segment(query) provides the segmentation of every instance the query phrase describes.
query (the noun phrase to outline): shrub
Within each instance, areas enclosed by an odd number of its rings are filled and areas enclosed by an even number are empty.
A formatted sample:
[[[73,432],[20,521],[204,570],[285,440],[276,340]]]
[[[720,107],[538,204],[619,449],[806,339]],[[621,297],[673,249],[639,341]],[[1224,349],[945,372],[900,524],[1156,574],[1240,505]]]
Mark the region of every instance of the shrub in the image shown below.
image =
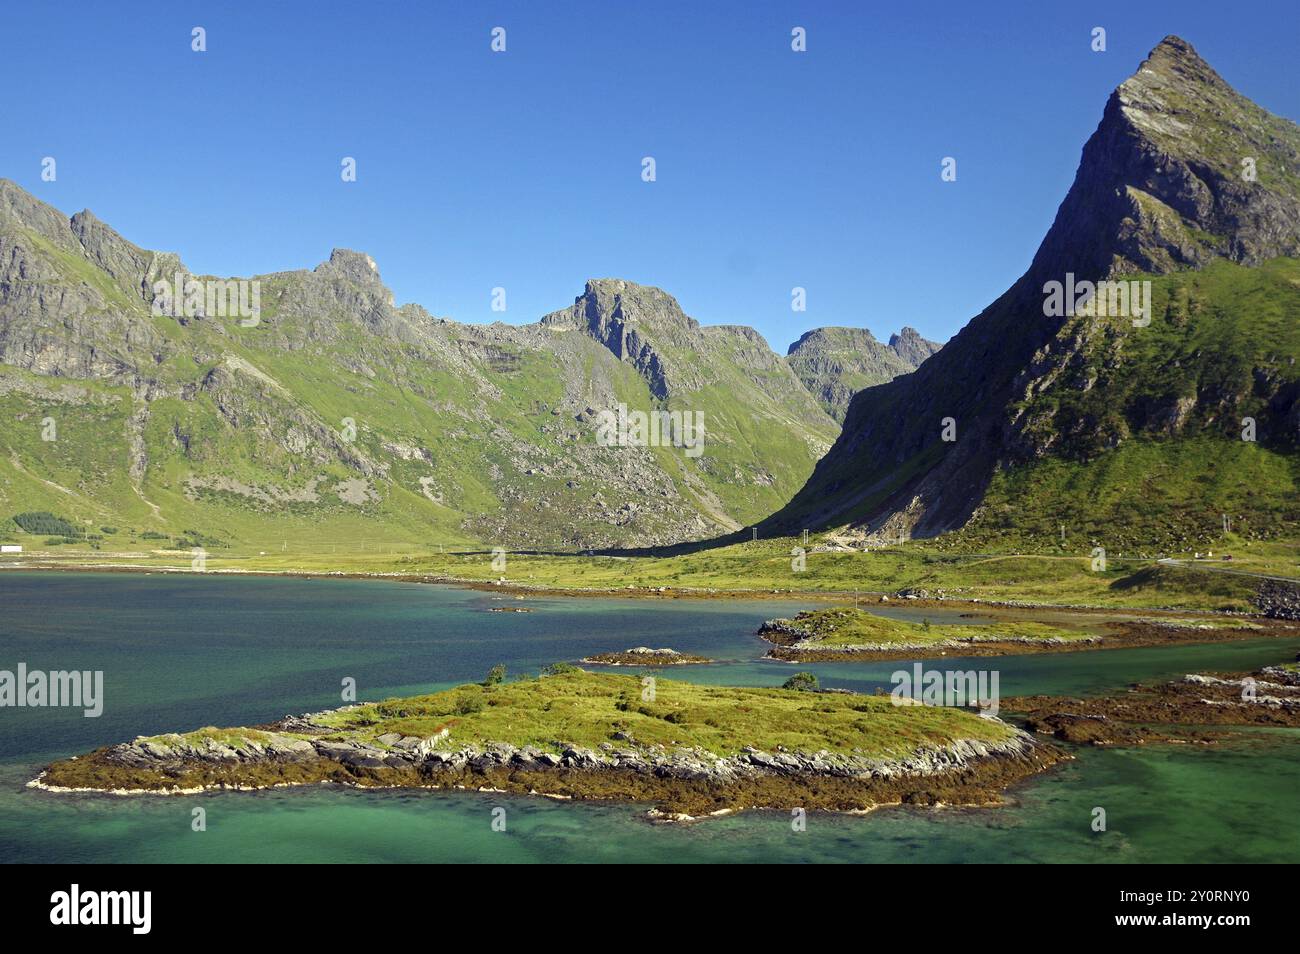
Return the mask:
[[[15,514],[11,520],[20,528],[28,533],[67,537],[78,537],[82,535],[82,530],[66,519],[44,511],[38,512],[26,512]]]
[[[563,662],[558,662],[543,667],[540,674],[542,677],[563,675],[580,671],[579,667],[569,663]]]
[[[790,690],[801,691],[816,691],[819,687],[819,682],[818,678],[815,674],[808,672],[800,672],[792,676],[783,684],[782,688]]]

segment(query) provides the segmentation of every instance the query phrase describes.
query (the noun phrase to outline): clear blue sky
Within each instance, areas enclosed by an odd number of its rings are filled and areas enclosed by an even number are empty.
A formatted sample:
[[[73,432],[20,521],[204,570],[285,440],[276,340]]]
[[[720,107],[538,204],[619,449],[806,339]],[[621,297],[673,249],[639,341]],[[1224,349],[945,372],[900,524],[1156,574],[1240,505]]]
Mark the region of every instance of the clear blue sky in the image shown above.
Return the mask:
[[[1227,9],[1218,3],[1025,3],[675,2],[434,2],[65,2],[6,3],[0,35],[0,172],[67,213],[86,207],[142,246],[176,251],[202,274],[241,275],[315,266],[337,245],[370,252],[396,296],[457,320],[526,322],[570,303],[587,277],[620,277],[664,287],[701,322],[753,324],[779,352],[807,328],[831,324],[868,326],[882,338],[905,323],[944,341],[1020,275],[1051,221],[1109,93],[1166,33],[1182,34],[1235,87],[1275,113],[1300,119],[1296,61],[1300,4],[1259,0]],[[494,285],[508,289],[505,316],[489,310]],[[1108,52],[1089,50],[1094,25],[1108,29]],[[939,180],[943,156],[959,160],[956,183]],[[790,289],[807,288],[808,312],[791,312]],[[340,181],[343,156],[358,159],[358,182]],[[208,53],[191,52],[191,28],[207,29]],[[790,51],[793,26],[807,28],[808,52]],[[493,26],[506,27],[507,52],[488,49]],[[58,159],[57,182],[40,181],[43,156]],[[658,181],[641,181],[641,158],[656,158]]]

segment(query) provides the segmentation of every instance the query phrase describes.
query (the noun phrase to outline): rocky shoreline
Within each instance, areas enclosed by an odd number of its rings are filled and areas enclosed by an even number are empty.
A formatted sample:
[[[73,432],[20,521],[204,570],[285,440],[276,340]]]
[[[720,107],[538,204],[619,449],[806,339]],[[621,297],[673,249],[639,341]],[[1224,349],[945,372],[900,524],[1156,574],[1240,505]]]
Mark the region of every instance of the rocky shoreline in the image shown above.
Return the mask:
[[[1300,586],[1292,582],[1276,579],[1268,579],[1261,586],[1255,598],[1255,604],[1266,617],[1288,620],[1300,620]]]
[[[1300,636],[1300,628],[1288,622],[1261,619],[1253,628],[1222,628],[1179,625],[1164,622],[1114,621],[1103,624],[1105,633],[1070,639],[1057,638],[1005,637],[975,633],[966,638],[919,642],[870,643],[840,646],[818,646],[810,633],[789,625],[789,620],[766,620],[756,634],[771,645],[763,658],[790,663],[830,662],[926,658],[953,655],[974,657],[1083,651],[1231,641],[1266,636]],[[996,624],[980,628],[995,632]]]
[[[706,657],[684,653],[668,648],[653,649],[646,647],[636,647],[625,651],[594,654],[580,660],[581,663],[611,666],[649,666],[658,667],[684,665],[706,664],[715,661]]]
[[[1250,673],[1192,674],[1160,684],[1135,686],[1121,695],[1080,698],[1041,696],[1002,699],[1002,710],[1023,713],[1026,730],[1072,744],[1099,745],[1131,745],[1149,742],[1214,742],[1228,734],[1212,727],[1300,727],[1300,670],[1273,665]]]
[[[598,749],[565,746],[556,752],[501,743],[446,749],[442,738],[382,737],[375,744],[301,737],[302,733],[328,733],[308,717],[289,717],[265,728],[266,738],[232,745],[210,738],[197,745],[176,735],[139,739],[52,764],[28,786],[52,792],[98,792],[108,794],[193,794],[210,790],[245,790],[326,783],[363,787],[478,790],[565,798],[653,802],[652,816],[661,820],[686,820],[750,808],[770,808],[862,812],[886,805],[985,805],[999,802],[1006,787],[1045,770],[1067,755],[1017,729],[1006,741],[959,740],[948,747],[921,747],[897,759],[872,759],[827,752],[749,751],[723,757],[698,749],[603,745]]]

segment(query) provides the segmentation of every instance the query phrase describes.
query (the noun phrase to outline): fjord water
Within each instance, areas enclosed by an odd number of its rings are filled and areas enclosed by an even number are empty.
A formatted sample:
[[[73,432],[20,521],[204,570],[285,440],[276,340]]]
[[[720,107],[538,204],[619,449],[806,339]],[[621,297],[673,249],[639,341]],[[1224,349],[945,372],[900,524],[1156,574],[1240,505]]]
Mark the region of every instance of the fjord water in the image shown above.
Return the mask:
[[[211,725],[257,724],[285,714],[338,706],[341,679],[353,677],[361,700],[424,692],[479,678],[499,661],[515,672],[534,672],[546,663],[637,645],[666,646],[710,656],[719,663],[661,675],[722,684],[777,685],[793,671],[788,665],[759,661],[764,646],[751,634],[762,620],[812,606],[774,601],[666,601],[550,598],[519,601],[485,592],[399,582],[148,574],[36,573],[0,572],[0,668],[104,670],[104,715],[86,719],[79,709],[0,709],[0,857],[7,861],[278,862],[595,861],[971,861],[1193,862],[1294,861],[1300,854],[1295,792],[1300,789],[1300,731],[1244,731],[1228,744],[1078,750],[1076,759],[1015,790],[1009,805],[993,809],[885,809],[864,817],[811,815],[805,832],[794,832],[784,813],[753,812],[689,826],[653,826],[643,819],[644,806],[586,804],[478,793],[343,790],[332,786],[172,797],[57,796],[24,786],[49,761],[139,735]],[[1002,695],[1102,691],[1197,670],[1242,670],[1294,656],[1296,641],[1256,640],[1229,644],[943,661],[944,668],[999,668]],[[810,665],[826,685],[872,691],[910,661]],[[507,831],[492,831],[492,808],[506,807]],[[1106,809],[1107,832],[1091,831],[1093,808]],[[206,809],[207,831],[190,830],[194,807]],[[489,613],[503,606],[527,606],[531,613]]]

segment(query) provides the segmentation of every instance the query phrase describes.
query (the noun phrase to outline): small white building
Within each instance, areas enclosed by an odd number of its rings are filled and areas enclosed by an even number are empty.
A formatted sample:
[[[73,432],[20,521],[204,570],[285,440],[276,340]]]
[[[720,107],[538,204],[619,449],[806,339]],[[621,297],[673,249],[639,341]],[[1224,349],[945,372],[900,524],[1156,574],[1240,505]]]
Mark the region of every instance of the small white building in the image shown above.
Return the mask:
[[[0,545],[0,553],[22,553],[23,549],[22,545],[10,544]]]

